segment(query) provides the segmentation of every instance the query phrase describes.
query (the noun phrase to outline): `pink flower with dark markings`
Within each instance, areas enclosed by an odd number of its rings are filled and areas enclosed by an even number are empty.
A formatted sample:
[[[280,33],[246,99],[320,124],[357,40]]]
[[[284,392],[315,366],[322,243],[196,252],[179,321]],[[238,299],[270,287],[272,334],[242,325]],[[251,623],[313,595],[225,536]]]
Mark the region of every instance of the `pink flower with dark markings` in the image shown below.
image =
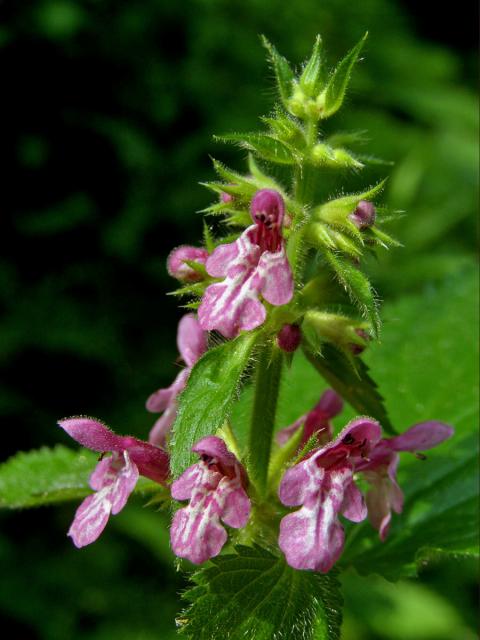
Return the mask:
[[[356,465],[363,459],[369,455],[370,451],[380,439],[381,431],[380,425],[372,419],[364,417],[353,420],[332,442],[321,448],[316,450],[301,462],[286,471],[279,487],[279,496],[282,503],[287,506],[302,506],[299,510],[284,517],[280,524],[279,546],[285,555],[288,564],[294,568],[328,572],[339,557],[344,546],[344,531],[339,519],[339,514],[354,522],[360,522],[366,518],[367,510],[363,497],[353,480],[353,476]]]
[[[198,313],[200,325],[205,330],[217,330],[228,338],[234,338],[241,330],[251,330],[262,324],[266,317],[266,310],[259,297],[275,306],[287,304],[293,296],[293,278],[286,254],[282,231],[282,225],[285,211],[283,199],[276,190],[264,189],[256,192],[251,204],[251,213],[254,224],[247,228],[235,242],[218,246],[206,261],[206,269],[209,275],[216,278],[223,278],[222,282],[211,284],[205,291]]]
[[[189,500],[189,504],[176,512],[171,527],[170,536],[172,549],[177,556],[186,558],[197,565],[219,554],[227,539],[227,533],[221,522],[236,529],[245,527],[249,519],[251,504],[245,489],[247,484],[246,472],[233,454],[229,452],[223,440],[214,436],[208,436],[196,443],[192,450],[200,455],[200,461],[187,469],[171,486],[172,497],[177,500]]]
[[[303,435],[300,443],[300,447],[307,443],[311,436],[316,434],[319,444],[324,444],[332,439],[332,428],[331,419],[340,414],[343,408],[343,402],[339,395],[330,388],[323,393],[315,407],[309,412],[302,416],[291,425],[283,429],[278,432],[276,438],[279,445],[284,445],[299,429],[303,428]]]
[[[167,259],[167,272],[173,277],[183,282],[194,282],[202,280],[202,275],[184,261],[189,261],[204,265],[209,255],[206,249],[186,245],[182,245],[172,250]]]
[[[163,412],[162,416],[156,421],[149,435],[149,442],[161,446],[165,444],[166,437],[175,419],[177,410],[177,397],[185,387],[192,368],[196,361],[207,351],[207,333],[202,330],[194,314],[186,314],[179,322],[177,334],[177,346],[182,358],[186,365],[179,373],[170,387],[157,390],[148,399],[146,405],[147,410],[154,413]]]
[[[452,427],[437,421],[429,421],[415,425],[399,436],[380,440],[370,453],[368,460],[362,460],[356,470],[362,473],[371,486],[366,497],[369,518],[374,528],[378,529],[380,538],[383,542],[387,537],[391,521],[391,510],[400,513],[403,509],[403,494],[397,482],[396,475],[399,459],[398,451],[408,451],[413,452],[431,449],[450,437],[453,433]]]
[[[133,437],[117,435],[102,423],[94,419],[82,417],[73,417],[59,422],[60,426],[73,438],[83,446],[101,453],[111,452],[111,456],[100,460],[90,478],[90,486],[95,492],[87,497],[78,508],[68,534],[72,539],[76,547],[80,548],[95,541],[103,531],[111,515],[116,515],[122,510],[135,487],[140,474],[159,483],[165,483],[169,473],[169,456],[164,450]]]

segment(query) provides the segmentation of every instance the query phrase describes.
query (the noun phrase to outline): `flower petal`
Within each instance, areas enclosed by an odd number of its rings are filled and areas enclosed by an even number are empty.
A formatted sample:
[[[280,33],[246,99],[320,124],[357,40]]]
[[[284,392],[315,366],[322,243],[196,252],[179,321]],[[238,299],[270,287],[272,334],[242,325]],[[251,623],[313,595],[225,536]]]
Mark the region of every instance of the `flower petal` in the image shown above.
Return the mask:
[[[221,518],[225,524],[233,528],[239,529],[245,527],[250,517],[251,505],[250,500],[242,486],[237,482],[235,486],[234,481],[229,480],[229,483],[221,481],[217,489],[217,494],[223,491],[227,493],[224,502],[224,506]]]
[[[173,519],[170,531],[170,539],[173,552],[178,556],[188,559],[195,564],[200,564],[219,554],[227,539],[227,533],[219,521],[219,516],[221,512],[221,506],[218,502],[215,492],[202,491],[197,487],[190,504],[186,507],[177,511]]]
[[[236,260],[240,252],[240,247],[237,240],[232,243],[222,244],[217,247],[209,257],[207,260],[206,265],[207,272],[210,276],[220,278],[226,276],[228,270]]]
[[[322,412],[327,419],[331,419],[341,413],[343,409],[343,401],[341,397],[332,389],[327,389],[322,395],[315,409]]]
[[[129,497],[133,491],[139,478],[139,470],[126,451],[123,453],[124,464],[118,473],[114,484],[111,488],[111,494],[112,506],[111,511],[113,515],[118,514],[125,506]]]
[[[402,434],[391,439],[390,442],[392,448],[398,451],[420,451],[427,450],[436,446],[452,436],[454,432],[453,428],[446,424],[436,421],[428,421],[414,425]]]
[[[137,467],[141,475],[146,477],[159,483],[164,483],[169,475],[169,456],[167,452],[159,447],[130,436],[126,436],[122,438],[125,450],[128,454],[133,464]]]
[[[338,520],[338,514],[343,504],[345,488],[351,482],[352,474],[352,468],[348,465],[325,471],[321,484],[316,493],[312,492],[300,510],[283,518],[280,525],[279,546],[284,553],[288,564],[297,569],[307,569],[325,572],[329,571],[340,555],[344,545],[344,531]]]
[[[71,537],[76,547],[81,548],[95,541],[103,531],[108,521],[111,512],[112,506],[110,487],[105,488],[87,497],[77,509],[74,519],[67,535]]]
[[[315,461],[317,456],[315,455],[287,470],[283,476],[282,480],[279,487],[279,497],[281,502],[286,506],[297,506],[303,503],[321,487],[325,473],[324,468],[318,466]]]
[[[98,420],[85,417],[72,417],[58,422],[59,426],[63,428],[68,434],[80,444],[85,447],[100,452],[114,451],[121,452],[123,449],[123,438],[112,431],[104,424]]]
[[[160,389],[149,396],[146,405],[147,410],[154,413],[165,411],[174,403],[179,393],[184,389],[190,372],[190,368],[185,368],[180,371],[170,387]]]
[[[171,484],[171,496],[176,500],[182,501],[190,499],[193,491],[197,483],[201,478],[202,473],[202,469],[197,462],[196,464],[192,465],[176,480]]]
[[[261,294],[266,301],[273,305],[278,306],[286,304],[292,299],[294,290],[294,283],[292,273],[283,244],[279,251],[274,253],[266,251],[263,253],[258,263],[257,272],[262,278]]]
[[[356,523],[363,521],[367,516],[367,507],[364,498],[362,494],[356,485],[352,480],[345,488],[344,498],[342,506],[342,515],[349,520]]]
[[[186,365],[191,368],[197,361],[207,350],[207,334],[200,326],[198,320],[194,314],[186,314],[181,319],[178,326],[177,335],[177,343],[178,349]]]

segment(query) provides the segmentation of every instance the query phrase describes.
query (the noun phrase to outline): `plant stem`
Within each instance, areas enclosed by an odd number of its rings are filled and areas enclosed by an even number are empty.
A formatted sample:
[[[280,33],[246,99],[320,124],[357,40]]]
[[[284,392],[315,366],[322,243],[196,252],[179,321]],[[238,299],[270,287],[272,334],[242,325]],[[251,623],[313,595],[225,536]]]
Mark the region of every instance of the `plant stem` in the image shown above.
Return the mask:
[[[250,470],[255,484],[260,495],[265,497],[267,490],[267,482],[272,440],[281,376],[283,357],[281,350],[274,344],[268,342],[262,347],[256,369],[254,381],[254,397],[249,439]]]

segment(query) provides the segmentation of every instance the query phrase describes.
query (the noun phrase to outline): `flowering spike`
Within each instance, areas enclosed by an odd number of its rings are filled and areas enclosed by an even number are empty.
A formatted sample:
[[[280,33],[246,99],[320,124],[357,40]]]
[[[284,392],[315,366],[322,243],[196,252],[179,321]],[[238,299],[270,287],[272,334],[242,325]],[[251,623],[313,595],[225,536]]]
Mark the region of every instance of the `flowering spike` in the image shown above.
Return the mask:
[[[179,500],[189,500],[189,504],[175,513],[170,534],[172,549],[177,556],[186,558],[195,564],[199,564],[219,554],[227,539],[227,533],[220,520],[229,526],[235,528],[242,528],[247,524],[250,513],[250,501],[245,491],[247,481],[245,471],[234,455],[228,451],[223,440],[215,436],[209,436],[199,441],[191,450],[200,455],[200,461],[190,467],[171,485],[172,498]]]

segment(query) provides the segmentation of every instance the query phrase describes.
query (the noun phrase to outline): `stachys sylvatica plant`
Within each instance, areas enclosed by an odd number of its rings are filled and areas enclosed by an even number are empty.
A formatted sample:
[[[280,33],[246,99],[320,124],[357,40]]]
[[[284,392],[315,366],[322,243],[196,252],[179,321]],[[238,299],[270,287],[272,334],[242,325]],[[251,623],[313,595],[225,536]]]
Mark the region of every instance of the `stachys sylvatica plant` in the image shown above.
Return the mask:
[[[332,176],[346,180],[350,171],[360,172],[369,159],[355,154],[346,147],[356,134],[322,135],[323,122],[342,107],[350,77],[365,42],[364,37],[331,72],[325,69],[320,37],[316,39],[311,56],[297,74],[271,44],[264,40],[276,79],[279,99],[261,132],[221,136],[249,153],[246,173],[239,173],[214,160],[218,180],[206,183],[216,199],[206,211],[202,245],[173,247],[166,266],[170,275],[180,283],[175,292],[186,311],[178,324],[177,343],[183,366],[171,386],[154,391],[147,401],[147,410],[157,415],[146,441],[116,434],[100,420],[83,416],[60,419],[59,426],[80,445],[101,455],[96,464],[85,450],[80,459],[71,452],[59,454],[46,502],[55,502],[55,473],[63,474],[62,499],[84,495],[68,533],[77,548],[92,544],[102,534],[110,517],[122,511],[133,491],[150,497],[151,503],[171,510],[170,541],[173,554],[198,566],[192,589],[183,595],[189,603],[177,621],[180,632],[193,639],[339,638],[342,603],[337,571],[348,566],[341,553],[359,543],[357,531],[376,530],[376,540],[362,538],[362,548],[369,550],[386,542],[393,520],[402,518],[404,496],[396,478],[401,452],[411,452],[422,466],[423,451],[436,447],[452,435],[453,428],[428,416],[413,426],[391,424],[381,397],[361,355],[380,334],[379,300],[362,268],[364,257],[398,245],[383,228],[395,215],[379,202],[385,181],[350,194],[341,185],[325,196],[324,184],[332,184]],[[297,401],[304,409],[292,425],[276,423],[277,406],[286,387],[281,381],[298,357],[317,370],[329,388],[319,386],[316,406],[302,405],[301,386]],[[358,414],[338,429],[345,402]],[[89,477],[90,493],[64,478]],[[236,403],[246,397],[246,411],[232,419]]]

